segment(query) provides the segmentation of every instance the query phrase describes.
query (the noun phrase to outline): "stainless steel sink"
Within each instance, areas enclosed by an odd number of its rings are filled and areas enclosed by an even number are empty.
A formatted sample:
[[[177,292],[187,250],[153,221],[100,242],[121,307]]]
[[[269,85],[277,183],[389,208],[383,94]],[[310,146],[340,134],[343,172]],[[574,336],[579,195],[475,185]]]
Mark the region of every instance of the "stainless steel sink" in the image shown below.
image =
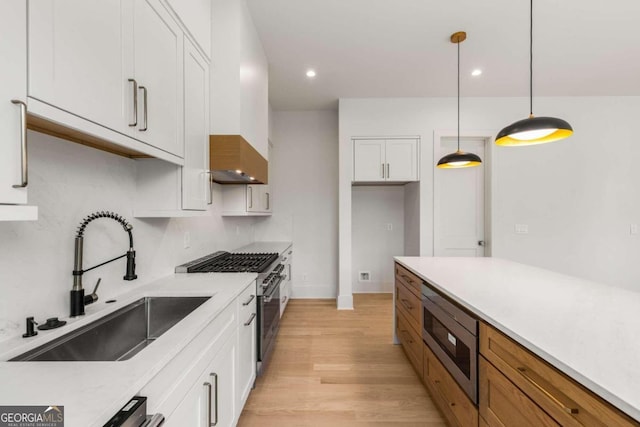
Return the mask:
[[[120,361],[130,359],[211,297],[145,297],[126,306],[102,318],[46,344],[14,358],[9,361]]]

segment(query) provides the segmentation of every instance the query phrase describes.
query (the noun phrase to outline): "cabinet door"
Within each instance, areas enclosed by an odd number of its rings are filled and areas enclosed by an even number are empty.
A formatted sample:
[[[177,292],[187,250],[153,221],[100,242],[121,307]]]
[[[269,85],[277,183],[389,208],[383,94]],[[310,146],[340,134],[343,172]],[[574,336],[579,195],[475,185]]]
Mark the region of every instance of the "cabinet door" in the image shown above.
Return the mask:
[[[209,177],[207,173],[209,156],[208,132],[209,128],[209,66],[196,50],[192,43],[185,37],[184,45],[184,163],[182,170],[182,209],[205,210],[210,193],[209,188]]]
[[[183,71],[182,67],[183,57],[183,33],[159,0],[135,0],[134,5],[134,19],[135,77],[138,83],[138,122],[136,138],[151,145],[180,157],[184,155],[182,110],[183,102]]]
[[[262,193],[263,195],[262,185],[246,185],[246,198],[247,202],[246,207],[247,212],[262,212],[263,210]]]
[[[236,340],[235,332],[217,354],[210,365],[206,368],[178,406],[165,421],[166,427],[208,427],[217,421],[216,426],[224,427],[233,425],[235,414],[234,387]]]
[[[354,140],[354,172],[353,181],[369,181],[371,182],[384,181],[386,176],[385,167],[385,156],[384,140],[362,140]]]
[[[385,147],[386,167],[386,181],[416,181],[418,177],[417,167],[418,163],[417,158],[417,139],[394,139],[386,141]]]
[[[208,381],[212,384],[211,401],[211,417],[210,422],[217,427],[225,427],[235,425],[236,417],[236,387],[235,383],[237,374],[236,363],[236,334],[229,340],[222,350],[218,354],[212,363],[208,373]],[[189,424],[181,424],[185,426]]]
[[[257,318],[257,313],[255,291],[255,286],[252,286],[252,291],[249,296],[245,295],[240,297],[239,301],[243,304],[248,302],[248,306],[241,305],[240,314],[238,320],[238,368],[237,391],[237,407],[239,411],[248,397],[255,379],[257,351],[256,347],[257,341],[256,330]]]
[[[117,0],[39,0],[29,2],[29,96],[81,117],[122,133],[129,133],[132,107],[132,86],[127,79],[133,77],[131,39],[131,16],[128,3]]]
[[[2,33],[0,40],[0,58],[2,58],[2,84],[0,84],[0,139],[2,143],[0,153],[0,204],[27,204],[27,189],[12,187],[22,183],[21,152],[21,134],[23,125],[21,121],[21,104],[14,104],[11,100],[27,102],[27,85],[26,78],[27,68],[26,47],[27,39],[27,14],[26,3],[21,1],[1,1],[0,6],[0,26]]]

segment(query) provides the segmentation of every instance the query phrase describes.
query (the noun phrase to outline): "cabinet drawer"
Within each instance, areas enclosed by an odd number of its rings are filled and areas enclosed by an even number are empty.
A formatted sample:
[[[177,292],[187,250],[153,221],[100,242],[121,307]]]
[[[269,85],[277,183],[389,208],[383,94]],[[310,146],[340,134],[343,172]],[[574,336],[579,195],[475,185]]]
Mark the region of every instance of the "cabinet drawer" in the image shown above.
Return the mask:
[[[422,340],[408,323],[404,315],[400,312],[396,311],[396,333],[410,361],[421,378],[422,376],[422,371],[423,367],[422,362],[422,353],[421,348],[423,344]]]
[[[395,274],[396,280],[399,280],[401,282],[419,298],[421,298],[422,291],[421,290],[422,280],[417,276],[402,266],[396,263],[395,268]]]
[[[421,300],[418,298],[401,283],[396,282],[396,310],[400,311],[404,314],[410,325],[419,336],[421,336],[422,326],[421,316],[422,312],[421,308],[422,304]]]
[[[495,329],[481,322],[480,327],[480,353],[527,395],[559,423],[568,426],[636,426],[640,425],[615,408],[536,356]]]
[[[422,343],[423,355],[423,380],[437,404],[451,425],[465,427],[478,425],[478,410],[468,398],[464,392],[457,384],[441,363],[431,351],[427,345]]]
[[[479,361],[480,375],[480,403],[479,407],[480,415],[490,427],[497,426],[501,427],[506,426],[533,427],[560,426],[553,419],[530,399],[507,378],[481,356]]]

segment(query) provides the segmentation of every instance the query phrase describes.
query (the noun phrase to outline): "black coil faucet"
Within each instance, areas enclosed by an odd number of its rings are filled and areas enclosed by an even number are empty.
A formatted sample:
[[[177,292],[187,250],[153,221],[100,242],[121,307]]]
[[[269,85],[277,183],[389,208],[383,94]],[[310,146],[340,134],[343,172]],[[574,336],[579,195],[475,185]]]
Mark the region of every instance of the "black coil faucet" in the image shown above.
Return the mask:
[[[125,277],[124,275],[123,279],[129,281],[137,279],[135,272],[135,252],[133,246],[132,226],[121,216],[112,212],[108,212],[100,211],[87,216],[83,220],[78,228],[75,239],[75,250],[73,275],[74,279],[73,287],[71,291],[70,310],[70,316],[75,317],[84,314],[85,305],[95,302],[98,298],[95,290],[91,295],[86,296],[83,288],[82,279],[83,273],[94,269],[122,258],[126,256],[127,260]],[[120,223],[129,236],[129,249],[125,254],[99,264],[90,268],[82,270],[83,258],[83,238],[84,232],[88,224],[99,218],[110,218]]]

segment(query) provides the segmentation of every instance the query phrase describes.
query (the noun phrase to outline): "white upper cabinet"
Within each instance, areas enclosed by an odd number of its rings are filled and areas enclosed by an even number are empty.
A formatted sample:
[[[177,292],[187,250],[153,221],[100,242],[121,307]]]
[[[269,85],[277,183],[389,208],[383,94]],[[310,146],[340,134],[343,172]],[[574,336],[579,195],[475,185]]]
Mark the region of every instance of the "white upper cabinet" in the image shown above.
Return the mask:
[[[183,73],[182,67],[183,41],[182,31],[166,9],[156,0],[135,0],[134,5],[135,10],[134,19],[135,79],[138,86],[137,101],[138,99],[136,138],[183,158],[184,152],[182,135]]]
[[[247,185],[247,211],[251,212],[272,213],[272,203],[269,185],[255,185]]]
[[[353,168],[353,182],[380,183],[404,183],[418,180],[418,140],[414,138],[396,138],[392,139],[353,139]]]
[[[39,0],[29,2],[29,89],[30,111],[33,115],[112,143],[140,154],[145,154],[178,164],[182,164],[183,151],[182,116],[183,88],[182,69],[183,31],[160,0]]]
[[[184,163],[182,170],[182,208],[192,210],[205,210],[210,195],[210,190],[208,169],[209,157],[209,95],[209,65],[200,54],[189,40],[185,38],[184,53]]]
[[[215,65],[211,73],[211,135],[241,135],[266,159],[268,159],[268,62],[245,0],[212,0],[212,60]]]
[[[202,51],[202,52],[208,60],[211,55],[211,0],[168,0],[168,3],[175,12]]]
[[[40,0],[29,2],[29,96],[117,131],[128,133],[127,101],[132,96],[126,78],[133,76],[132,58],[125,54],[129,45],[126,3],[118,0]]]
[[[2,83],[0,89],[0,220],[37,220],[37,208],[33,206],[19,206],[27,203],[28,163],[26,146],[27,62],[27,13],[26,2],[18,1],[1,1],[0,6],[0,26],[2,33],[0,40],[0,57],[2,61]]]

